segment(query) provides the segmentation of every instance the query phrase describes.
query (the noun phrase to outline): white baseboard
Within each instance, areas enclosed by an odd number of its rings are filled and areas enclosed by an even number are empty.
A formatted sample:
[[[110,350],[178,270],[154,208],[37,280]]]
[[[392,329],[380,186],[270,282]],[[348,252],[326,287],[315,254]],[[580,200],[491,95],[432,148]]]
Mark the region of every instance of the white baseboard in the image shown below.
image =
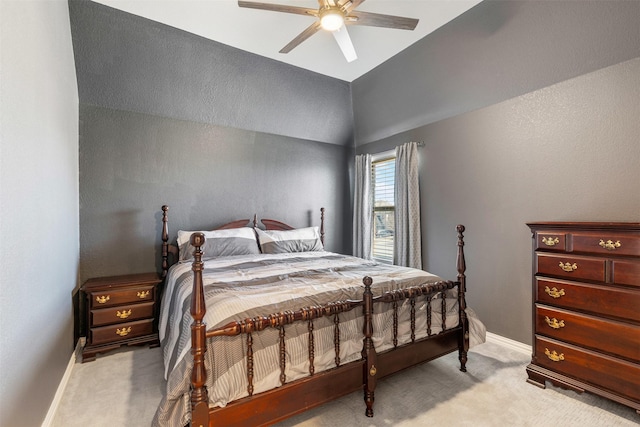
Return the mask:
[[[72,373],[73,368],[75,364],[77,356],[84,343],[84,338],[80,338],[74,351],[71,356],[64,374],[58,387],[56,393],[41,427],[50,427],[52,424],[56,414],[59,405],[62,399],[65,390]]]
[[[532,351],[532,347],[523,343],[489,332],[486,332],[486,338],[488,342],[490,342],[505,346],[513,350],[520,352],[524,354],[531,355]]]

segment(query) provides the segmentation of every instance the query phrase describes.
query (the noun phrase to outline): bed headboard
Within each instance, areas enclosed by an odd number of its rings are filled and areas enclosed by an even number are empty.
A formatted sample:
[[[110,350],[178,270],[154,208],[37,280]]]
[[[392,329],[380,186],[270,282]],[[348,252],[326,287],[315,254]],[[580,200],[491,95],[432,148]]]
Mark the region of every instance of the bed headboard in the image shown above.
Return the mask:
[[[168,218],[169,205],[162,205],[162,247],[161,251],[162,255],[162,279],[166,276],[169,266],[169,255],[171,255],[171,264],[175,263],[179,255],[178,246],[169,243]],[[246,226],[256,228],[258,227],[257,213],[254,215],[252,220],[246,219],[235,220],[213,229],[218,230],[237,228],[241,228]],[[296,228],[281,221],[270,219],[262,219],[261,222],[266,230],[292,230]],[[324,247],[325,226],[324,228],[325,211],[324,207],[320,209],[321,214],[320,235],[320,239]]]

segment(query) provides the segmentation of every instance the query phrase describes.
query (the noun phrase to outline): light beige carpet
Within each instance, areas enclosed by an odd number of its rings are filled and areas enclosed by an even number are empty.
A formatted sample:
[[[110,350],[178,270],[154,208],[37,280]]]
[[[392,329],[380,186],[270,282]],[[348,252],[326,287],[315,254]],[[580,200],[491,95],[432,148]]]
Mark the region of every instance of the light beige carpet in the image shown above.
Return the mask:
[[[552,387],[544,390],[526,383],[525,367],[531,356],[490,341],[471,350],[466,373],[459,372],[457,352],[379,381],[375,397],[375,418],[365,418],[362,392],[353,393],[338,400],[284,421],[277,427],[334,427],[353,426],[372,427],[395,426],[501,426],[562,427],[638,426],[640,418],[632,409],[590,394],[581,394]],[[141,426],[149,425],[161,397],[163,385],[161,350],[141,347],[122,350],[99,356],[94,362],[76,364],[53,423],[54,427],[94,426],[98,427]]]

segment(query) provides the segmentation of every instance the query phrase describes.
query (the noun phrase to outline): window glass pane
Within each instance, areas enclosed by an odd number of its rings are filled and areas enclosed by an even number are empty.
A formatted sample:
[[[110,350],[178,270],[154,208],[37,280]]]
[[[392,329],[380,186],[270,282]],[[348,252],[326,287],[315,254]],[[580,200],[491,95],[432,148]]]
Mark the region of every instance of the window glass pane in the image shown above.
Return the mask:
[[[373,172],[372,174],[374,182],[374,207],[394,207],[394,187],[395,165],[395,159],[382,161],[373,163]]]
[[[375,261],[384,263],[393,264],[394,242],[394,228],[393,230],[394,213],[386,211],[382,212],[374,212],[376,224],[373,240],[373,257]]]
[[[392,264],[393,260],[394,234],[395,229],[394,218],[394,209],[395,205],[394,194],[395,158],[391,158],[383,161],[374,162],[372,166],[372,176],[374,192],[374,196],[373,257],[375,261]]]

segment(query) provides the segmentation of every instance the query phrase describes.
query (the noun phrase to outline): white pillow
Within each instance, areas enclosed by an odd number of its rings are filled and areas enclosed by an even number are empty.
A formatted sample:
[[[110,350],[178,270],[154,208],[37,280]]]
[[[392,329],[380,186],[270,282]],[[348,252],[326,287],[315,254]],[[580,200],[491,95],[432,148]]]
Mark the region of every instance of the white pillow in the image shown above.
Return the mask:
[[[287,253],[317,251],[324,251],[323,246],[321,242],[318,227],[308,227],[299,229],[280,231],[282,230],[266,230],[256,229],[261,250],[265,254]]]
[[[201,231],[205,237],[205,243],[202,249],[204,253],[203,258],[208,258],[226,256],[260,254],[255,234],[252,228],[246,227],[241,228],[207,231]],[[187,261],[193,259],[193,253],[195,249],[190,243],[191,235],[197,231],[186,231],[180,230],[178,233],[177,242],[179,249],[179,255],[180,261]]]

